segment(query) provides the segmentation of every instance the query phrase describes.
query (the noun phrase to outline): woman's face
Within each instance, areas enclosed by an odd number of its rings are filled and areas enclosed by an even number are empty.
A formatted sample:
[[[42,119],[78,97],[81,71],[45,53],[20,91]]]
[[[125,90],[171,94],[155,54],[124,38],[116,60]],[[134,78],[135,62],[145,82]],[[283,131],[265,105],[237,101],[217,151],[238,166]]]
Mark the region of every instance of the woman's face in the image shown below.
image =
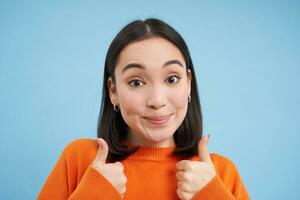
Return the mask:
[[[114,104],[119,105],[121,114],[129,129],[128,136],[125,142],[131,145],[135,145],[159,147],[165,147],[175,145],[173,135],[177,128],[180,126],[186,115],[191,85],[191,72],[186,73],[186,65],[183,57],[179,49],[174,45],[168,41],[160,37],[154,37],[130,44],[121,51],[115,70],[115,76],[116,80],[115,85],[109,77],[108,84],[111,101]]]

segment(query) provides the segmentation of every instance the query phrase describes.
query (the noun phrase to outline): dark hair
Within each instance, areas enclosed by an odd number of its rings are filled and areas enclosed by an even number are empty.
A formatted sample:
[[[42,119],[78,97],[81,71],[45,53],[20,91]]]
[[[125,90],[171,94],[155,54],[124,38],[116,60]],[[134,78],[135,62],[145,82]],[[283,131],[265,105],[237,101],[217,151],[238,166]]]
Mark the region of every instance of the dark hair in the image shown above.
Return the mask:
[[[191,100],[188,106],[187,113],[182,123],[173,135],[176,146],[175,150],[172,154],[176,155],[180,155],[184,157],[191,157],[198,154],[198,144],[199,140],[202,136],[202,118],[200,102],[198,94],[196,77],[188,48],[180,34],[170,26],[159,19],[150,18],[143,21],[141,20],[137,20],[130,23],[121,30],[114,39],[109,48],[106,56],[104,74],[103,83],[102,100],[101,104],[97,130],[97,136],[103,138],[107,143],[109,147],[108,161],[110,162],[122,160],[131,154],[138,150],[139,146],[130,148],[120,142],[127,136],[128,128],[122,117],[120,112],[115,112],[110,101],[107,81],[110,76],[115,83],[115,70],[119,55],[123,48],[132,43],[156,36],[164,38],[174,44],[181,52],[184,58],[186,65],[186,70],[190,70],[192,74],[191,91]]]

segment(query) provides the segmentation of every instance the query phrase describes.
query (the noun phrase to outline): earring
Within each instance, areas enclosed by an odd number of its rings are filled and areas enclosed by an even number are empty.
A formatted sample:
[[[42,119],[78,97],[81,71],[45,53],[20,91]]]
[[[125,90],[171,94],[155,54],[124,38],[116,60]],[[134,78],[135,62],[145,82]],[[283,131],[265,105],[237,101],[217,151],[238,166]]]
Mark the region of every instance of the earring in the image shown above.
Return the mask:
[[[115,104],[113,104],[113,108],[115,112],[118,112],[119,110],[119,106]]]
[[[191,96],[189,94],[188,98],[188,102],[192,101],[191,100]]]

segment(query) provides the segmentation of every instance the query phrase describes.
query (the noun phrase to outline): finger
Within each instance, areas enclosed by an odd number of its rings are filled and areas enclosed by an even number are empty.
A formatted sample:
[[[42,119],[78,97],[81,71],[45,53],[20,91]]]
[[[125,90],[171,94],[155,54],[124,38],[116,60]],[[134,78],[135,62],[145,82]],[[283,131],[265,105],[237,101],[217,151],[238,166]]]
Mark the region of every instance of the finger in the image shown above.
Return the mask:
[[[187,184],[185,184],[187,183],[183,181],[179,181],[178,184],[178,186],[177,186],[179,190],[183,191],[184,192],[189,192],[189,189]]]
[[[184,172],[182,171],[178,171],[176,174],[177,181],[178,180],[180,181],[184,180]]]
[[[182,171],[186,170],[186,166],[189,161],[187,160],[182,160],[176,163],[176,169],[179,170],[184,170]]]
[[[121,162],[117,161],[119,162],[115,162],[114,165],[118,167],[122,173],[124,170],[124,166]]]
[[[176,191],[177,195],[179,198],[179,199],[183,200],[184,198],[183,197],[183,193],[182,195],[183,191],[182,191],[178,188]]]
[[[212,162],[210,158],[210,155],[207,147],[207,143],[210,136],[211,135],[207,135],[202,137],[198,144],[198,150],[200,161],[209,163],[213,163]]]
[[[179,199],[183,200],[187,200],[192,199],[192,194],[188,192],[182,191],[182,190],[178,188],[176,191],[177,195],[179,198]]]
[[[98,138],[97,141],[98,145],[99,145],[96,157],[96,160],[101,163],[104,164],[106,163],[106,161],[108,154],[108,149],[109,149],[107,144],[104,139],[100,138]]]

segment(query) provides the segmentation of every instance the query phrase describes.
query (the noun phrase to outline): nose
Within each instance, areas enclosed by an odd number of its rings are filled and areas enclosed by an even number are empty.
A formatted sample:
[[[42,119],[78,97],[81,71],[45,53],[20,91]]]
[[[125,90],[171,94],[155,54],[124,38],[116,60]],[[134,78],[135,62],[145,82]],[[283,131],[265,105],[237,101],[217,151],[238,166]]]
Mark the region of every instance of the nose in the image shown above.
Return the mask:
[[[156,110],[161,108],[165,106],[166,104],[166,95],[162,88],[156,86],[151,88],[147,95],[147,103],[146,101],[147,107],[148,107]]]

